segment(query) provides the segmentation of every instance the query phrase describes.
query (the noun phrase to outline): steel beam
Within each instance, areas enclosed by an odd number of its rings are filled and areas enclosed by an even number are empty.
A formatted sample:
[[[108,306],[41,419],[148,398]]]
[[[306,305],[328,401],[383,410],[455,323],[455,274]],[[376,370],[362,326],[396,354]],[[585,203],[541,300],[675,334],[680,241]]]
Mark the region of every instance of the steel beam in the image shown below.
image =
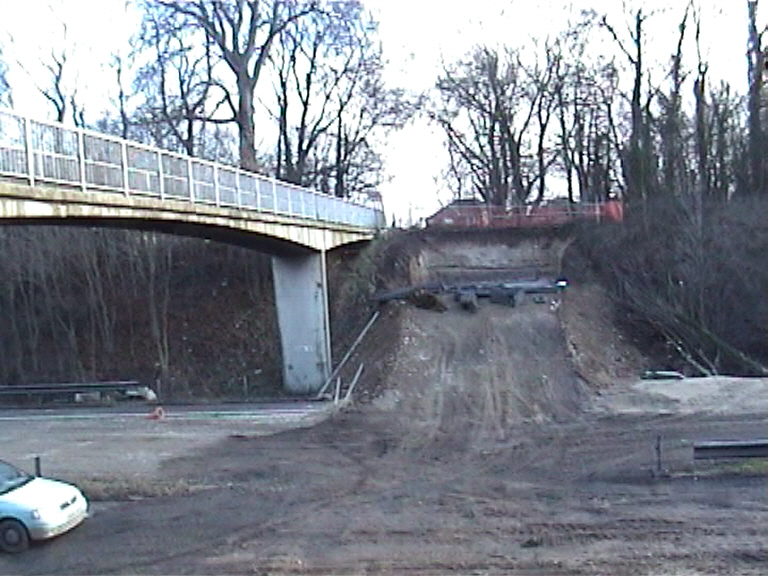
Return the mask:
[[[694,444],[694,460],[717,459],[760,458],[768,458],[768,439],[759,439],[761,440],[739,441],[715,441],[699,443]]]

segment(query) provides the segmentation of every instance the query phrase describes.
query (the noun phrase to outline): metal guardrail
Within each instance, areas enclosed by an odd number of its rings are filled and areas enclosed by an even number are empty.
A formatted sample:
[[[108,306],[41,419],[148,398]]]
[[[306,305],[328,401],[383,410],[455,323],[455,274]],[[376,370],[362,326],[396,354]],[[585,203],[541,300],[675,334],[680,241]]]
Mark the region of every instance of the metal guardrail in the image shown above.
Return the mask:
[[[136,389],[141,385],[136,381],[111,381],[110,382],[84,383],[50,384],[17,385],[11,386],[0,386],[0,396],[12,396],[58,394],[101,392],[117,391],[129,389]]]
[[[698,443],[694,444],[694,460],[721,459],[756,458],[768,458],[768,439],[761,440],[741,441],[718,441]]]
[[[78,188],[83,191],[117,192],[127,196],[146,196],[233,208],[370,229],[385,227],[384,213],[380,208],[344,200],[226,165],[195,158],[88,130],[66,127],[59,123],[34,120],[7,110],[0,110],[0,177],[26,180],[32,186],[42,183]]]

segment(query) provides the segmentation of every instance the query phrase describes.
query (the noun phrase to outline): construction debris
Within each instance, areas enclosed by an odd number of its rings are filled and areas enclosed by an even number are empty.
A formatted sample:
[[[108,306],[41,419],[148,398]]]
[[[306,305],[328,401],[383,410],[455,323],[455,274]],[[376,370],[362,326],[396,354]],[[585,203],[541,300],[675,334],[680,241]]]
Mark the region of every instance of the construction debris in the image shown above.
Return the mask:
[[[476,312],[478,307],[477,294],[474,290],[463,290],[457,294],[457,298],[462,308],[463,309],[472,312]]]
[[[463,296],[465,300],[472,297],[462,295],[466,293],[473,293],[476,300],[480,298],[490,298],[491,302],[512,306],[519,305],[525,294],[541,295],[546,294],[557,294],[563,292],[568,285],[567,279],[538,278],[534,279],[513,281],[486,281],[482,282],[449,284],[431,283],[418,286],[401,288],[380,292],[373,295],[372,300],[379,302],[386,302],[391,300],[406,299],[418,307],[428,309],[444,310],[445,306],[439,299],[439,294],[453,294],[460,303]]]
[[[679,372],[675,371],[667,370],[646,370],[642,375],[642,380],[681,380],[685,378],[685,376]]]
[[[411,292],[408,299],[413,305],[419,308],[441,312],[447,311],[447,307],[437,295],[425,289],[418,289]]]

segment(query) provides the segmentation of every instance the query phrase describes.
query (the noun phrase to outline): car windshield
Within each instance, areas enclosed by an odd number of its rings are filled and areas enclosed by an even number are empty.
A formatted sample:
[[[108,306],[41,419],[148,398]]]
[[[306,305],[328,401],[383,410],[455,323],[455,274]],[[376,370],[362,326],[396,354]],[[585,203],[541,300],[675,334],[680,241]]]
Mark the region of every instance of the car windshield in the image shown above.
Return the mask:
[[[30,481],[33,477],[9,464],[0,461],[0,494],[4,494]]]

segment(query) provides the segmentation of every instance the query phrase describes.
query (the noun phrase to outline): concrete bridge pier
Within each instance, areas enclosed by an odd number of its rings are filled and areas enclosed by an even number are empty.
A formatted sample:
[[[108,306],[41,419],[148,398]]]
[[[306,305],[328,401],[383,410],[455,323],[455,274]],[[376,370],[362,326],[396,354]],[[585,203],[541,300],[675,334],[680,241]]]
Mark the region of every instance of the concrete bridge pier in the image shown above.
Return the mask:
[[[330,374],[331,366],[330,329],[325,251],[305,255],[274,256],[272,262],[275,297],[282,352],[284,388],[290,393],[305,394],[318,391]]]

